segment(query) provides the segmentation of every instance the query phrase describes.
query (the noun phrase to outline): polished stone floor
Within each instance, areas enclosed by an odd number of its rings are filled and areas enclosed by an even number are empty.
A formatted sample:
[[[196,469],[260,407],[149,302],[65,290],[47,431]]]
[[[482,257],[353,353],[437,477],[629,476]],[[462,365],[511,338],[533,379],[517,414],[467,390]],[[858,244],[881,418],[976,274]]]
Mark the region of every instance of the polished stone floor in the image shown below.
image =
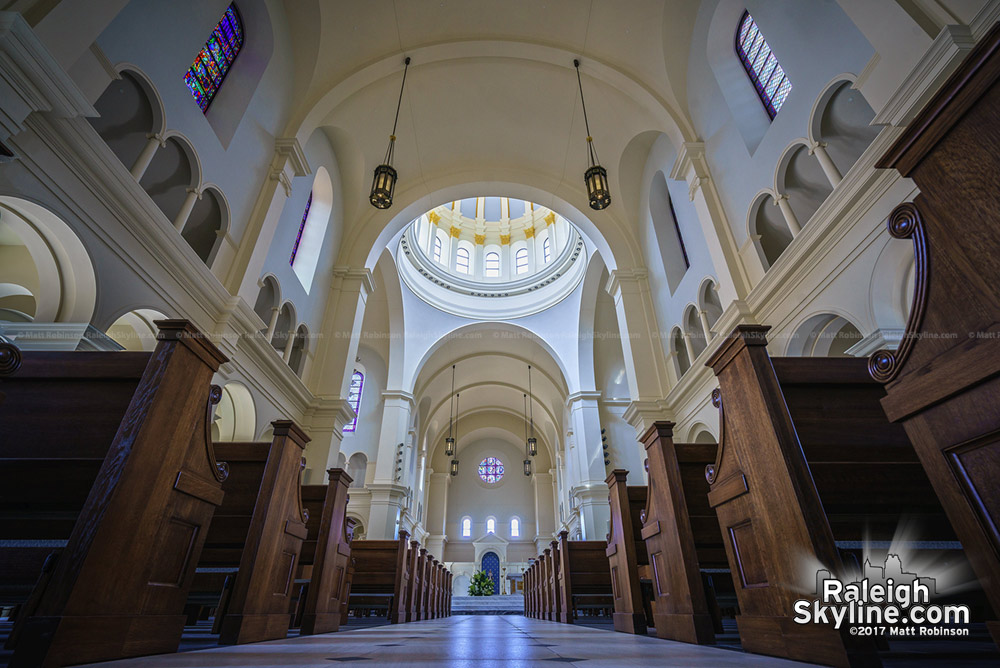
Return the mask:
[[[386,668],[394,666],[474,666],[478,668],[534,666],[577,665],[594,668],[640,666],[742,667],[747,666],[801,667],[805,664],[746,654],[729,650],[679,643],[509,615],[499,616],[470,615],[435,620],[344,631],[332,634],[142,658],[125,661],[94,664],[103,668],[134,666],[138,668],[200,668],[230,666],[281,668],[341,665]]]

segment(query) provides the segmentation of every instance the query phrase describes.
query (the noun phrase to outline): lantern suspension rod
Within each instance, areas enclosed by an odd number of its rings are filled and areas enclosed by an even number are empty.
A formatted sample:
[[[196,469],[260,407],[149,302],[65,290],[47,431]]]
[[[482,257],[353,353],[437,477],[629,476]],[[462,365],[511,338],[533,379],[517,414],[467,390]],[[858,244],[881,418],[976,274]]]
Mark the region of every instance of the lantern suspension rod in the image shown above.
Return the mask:
[[[384,164],[391,164],[391,160],[393,151],[393,145],[396,138],[396,132],[401,105],[401,101],[405,86],[405,81],[408,69],[411,59],[407,56],[404,62],[404,73],[402,79],[399,96],[397,101],[397,105],[392,132],[390,136],[390,143],[388,147]]]
[[[529,415],[530,415],[531,434],[532,438],[534,436],[533,413],[533,402],[529,401],[528,406]],[[528,397],[532,398],[531,381],[531,365],[528,365]]]
[[[450,402],[449,437],[453,437],[453,422],[454,418],[455,396],[455,373],[456,365],[453,364],[452,386],[452,390],[450,400]]]

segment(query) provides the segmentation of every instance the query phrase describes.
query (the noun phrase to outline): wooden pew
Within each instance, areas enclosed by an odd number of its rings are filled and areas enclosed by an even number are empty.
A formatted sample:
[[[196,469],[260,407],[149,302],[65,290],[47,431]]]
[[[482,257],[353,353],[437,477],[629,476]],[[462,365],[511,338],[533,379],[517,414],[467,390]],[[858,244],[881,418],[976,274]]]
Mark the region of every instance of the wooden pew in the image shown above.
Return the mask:
[[[546,561],[546,580],[544,587],[548,607],[545,618],[550,621],[559,621],[562,612],[561,601],[559,594],[560,575],[559,571],[560,561],[558,557],[559,543],[553,540],[550,544],[550,548],[545,551],[548,555],[551,548],[551,558]]]
[[[10,666],[55,666],[175,651],[182,633],[184,603],[207,526],[222,499],[227,467],[216,462],[210,436],[212,406],[222,393],[209,383],[225,357],[186,320],[159,320],[158,346],[152,353],[100,352],[21,352],[11,343],[0,343],[0,536],[0,589],[5,603],[23,604],[8,646],[15,648]],[[51,555],[45,574],[39,578],[42,563]]]
[[[307,527],[308,536],[303,544],[299,562],[301,578],[308,579],[301,607],[300,635],[310,635],[338,631],[341,618],[341,602],[345,594],[351,552],[347,534],[346,511],[351,477],[341,469],[328,469],[329,484],[302,486],[303,503],[308,514]]]
[[[645,509],[647,500],[647,488],[643,486],[627,486],[627,470],[615,469],[606,480],[609,487],[610,523],[606,552],[609,562],[614,602],[614,626],[616,631],[637,634],[646,634],[647,621],[643,603],[640,569],[648,569],[649,563],[645,544],[642,539],[642,521],[641,516]]]
[[[714,464],[718,448],[716,444],[674,443],[672,436],[673,422],[655,422],[640,439],[646,450],[649,485],[642,523],[642,536],[648,557],[653,588],[653,625],[659,638],[702,644],[712,643],[722,627],[713,581],[727,590],[732,590],[732,579],[728,572],[729,565],[715,510],[710,506],[707,493],[709,489],[705,476],[706,467]],[[706,575],[705,570],[717,571],[711,576]]]
[[[405,619],[401,620],[407,622],[419,620],[419,601],[422,587],[426,584],[422,573],[423,567],[422,559],[426,557],[426,551],[421,549],[418,541],[411,541],[408,553],[408,570],[410,577],[407,584],[406,599]]]
[[[406,594],[408,583],[407,554],[409,547],[409,533],[400,529],[398,540],[355,540],[350,544],[354,570],[349,597],[349,607],[357,614],[374,610],[385,610],[390,623],[400,623],[406,619]]]
[[[611,616],[613,608],[613,596],[607,554],[607,541],[568,541],[568,531],[560,531],[557,552],[553,557],[558,560],[557,578],[559,583],[558,591],[559,601],[559,621],[566,623],[574,623],[582,614]]]
[[[274,420],[272,424],[275,435],[270,443],[217,443],[215,451],[229,463],[230,473],[223,486],[226,497],[212,521],[200,559],[193,589],[195,602],[223,591],[213,631],[220,633],[220,644],[239,644],[287,637],[291,617],[289,610],[297,564],[303,542],[307,536],[306,523],[308,516],[301,502],[301,472],[305,462],[303,453],[308,437],[290,420]]]
[[[816,585],[800,568],[809,559],[837,573],[843,570],[835,540],[863,540],[866,525],[877,535],[892,532],[903,514],[921,516],[927,540],[954,541],[955,536],[902,427],[888,422],[879,404],[885,390],[868,376],[865,361],[854,358],[770,358],[765,350],[767,326],[741,325],[709,359],[721,386],[712,396],[720,411],[721,434],[716,461],[707,470],[710,504],[716,509],[732,573],[738,574],[739,628],[743,647],[748,651],[834,665],[879,665],[874,643],[826,625],[802,625],[791,622],[793,602]]]
[[[889,217],[887,227],[893,238],[913,240],[915,255],[913,304],[899,350],[873,353],[869,366],[874,378],[885,385],[887,394],[882,403],[888,418],[903,425],[963,545],[966,554],[992,606],[994,617],[986,622],[997,645],[1000,640],[1000,531],[1000,498],[997,493],[1000,476],[1000,413],[997,409],[1000,392],[1000,276],[1000,194],[993,177],[1000,168],[1000,22],[990,29],[876,166],[893,169],[916,182],[921,192],[912,203],[901,204]]]

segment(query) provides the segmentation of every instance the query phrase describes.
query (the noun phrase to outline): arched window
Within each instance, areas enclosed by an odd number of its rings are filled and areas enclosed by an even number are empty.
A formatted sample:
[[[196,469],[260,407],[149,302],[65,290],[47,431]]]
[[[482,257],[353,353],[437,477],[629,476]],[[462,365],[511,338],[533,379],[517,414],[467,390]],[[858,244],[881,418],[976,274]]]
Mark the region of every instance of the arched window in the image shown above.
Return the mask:
[[[442,252],[442,241],[440,236],[436,236],[434,241],[433,256],[434,261],[441,262]]]
[[[462,537],[471,537],[471,533],[472,523],[471,518],[465,517],[462,521]]]
[[[735,36],[736,51],[771,120],[775,117],[792,89],[792,85],[749,12],[744,12]]]
[[[243,45],[244,37],[242,23],[234,3],[230,4],[226,11],[184,77],[185,82],[202,111],[207,112],[209,106],[214,98]]]
[[[344,426],[343,432],[354,432],[356,429],[364,380],[364,375],[359,371],[355,370],[353,374],[349,390],[348,401],[356,414],[352,421]]]
[[[520,523],[518,517],[513,517],[510,522],[510,534],[512,538],[520,537]]]
[[[485,255],[484,268],[485,277],[490,278],[499,278],[501,274],[500,260],[500,256],[497,252],[491,251]]]
[[[486,530],[488,534],[495,534],[496,528],[496,519],[491,517],[487,519]]]
[[[551,259],[551,245],[550,240],[547,236],[543,242],[543,262],[547,264]]]
[[[456,256],[456,271],[465,274],[470,274],[470,253],[467,247],[461,247],[457,249]]]
[[[312,192],[310,192],[303,214],[300,225],[290,258],[290,265],[294,266],[295,260],[306,224],[313,198]]]
[[[522,247],[517,250],[515,254],[515,273],[518,274],[526,273],[528,270],[528,254],[527,249]]]

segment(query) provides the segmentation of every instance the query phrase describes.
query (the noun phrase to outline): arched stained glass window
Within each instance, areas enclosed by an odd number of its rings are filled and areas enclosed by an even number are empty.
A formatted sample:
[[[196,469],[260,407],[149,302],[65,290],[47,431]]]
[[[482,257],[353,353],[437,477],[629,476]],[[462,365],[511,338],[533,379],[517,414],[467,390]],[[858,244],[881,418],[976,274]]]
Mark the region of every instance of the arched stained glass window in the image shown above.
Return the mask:
[[[478,470],[479,476],[484,482],[492,484],[498,482],[503,478],[504,472],[504,466],[500,460],[495,457],[486,457],[480,464]]]
[[[551,245],[550,240],[547,236],[543,242],[543,262],[547,264],[551,259]]]
[[[527,249],[522,247],[517,250],[515,254],[515,273],[518,274],[526,273],[528,270],[528,254]]]
[[[302,217],[295,242],[293,248],[290,259],[290,265],[294,265],[295,260],[306,224],[313,197],[312,191],[310,193]]]
[[[487,519],[486,530],[488,534],[495,534],[496,528],[496,519],[491,517]]]
[[[735,36],[736,51],[771,120],[776,116],[792,89],[792,85],[749,12],[744,12]]]
[[[470,273],[470,253],[468,249],[469,248],[461,247],[457,249],[456,258],[456,269],[459,273],[468,274]]]
[[[485,277],[490,278],[499,278],[501,274],[500,256],[497,252],[491,251],[485,255],[484,264],[484,269]]]
[[[354,432],[356,429],[364,380],[364,376],[361,372],[356,370],[353,374],[349,390],[348,401],[356,414],[352,421],[344,426],[343,432]]]
[[[471,529],[472,525],[471,518],[465,517],[462,521],[462,537],[471,537]]]
[[[224,79],[231,68],[244,42],[243,26],[234,3],[230,4],[222,18],[212,32],[205,45],[198,54],[185,76],[185,82],[202,111],[207,112],[209,106],[219,90]]]
[[[520,537],[520,523],[518,517],[511,518],[510,527],[510,533],[511,537]]]
[[[435,262],[441,262],[443,244],[440,236],[436,236],[434,241],[433,258]]]

